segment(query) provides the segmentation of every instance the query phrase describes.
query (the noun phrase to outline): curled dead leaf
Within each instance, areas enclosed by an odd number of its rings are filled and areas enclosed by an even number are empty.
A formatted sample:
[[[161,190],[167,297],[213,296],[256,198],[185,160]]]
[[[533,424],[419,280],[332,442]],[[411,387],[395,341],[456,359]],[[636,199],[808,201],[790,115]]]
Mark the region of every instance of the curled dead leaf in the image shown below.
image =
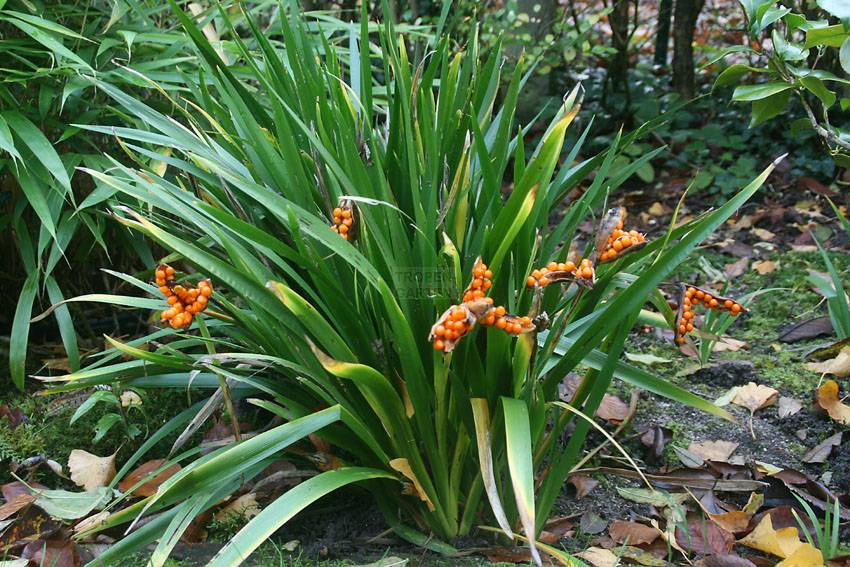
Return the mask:
[[[818,405],[826,411],[831,418],[845,425],[850,425],[850,406],[843,404],[839,398],[839,390],[838,383],[833,380],[827,380],[816,390],[816,401]]]

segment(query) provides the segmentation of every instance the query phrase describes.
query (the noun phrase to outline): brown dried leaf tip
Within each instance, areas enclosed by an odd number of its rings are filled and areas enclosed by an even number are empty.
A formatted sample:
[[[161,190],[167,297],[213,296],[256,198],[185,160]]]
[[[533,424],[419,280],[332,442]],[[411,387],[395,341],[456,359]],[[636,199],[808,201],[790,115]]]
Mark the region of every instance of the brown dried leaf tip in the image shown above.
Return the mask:
[[[712,291],[697,287],[684,284],[679,284],[681,292],[675,327],[675,342],[682,345],[685,341],[685,336],[695,329],[695,313],[694,308],[701,305],[705,308],[715,311],[725,311],[734,316],[747,311],[743,306],[734,299],[721,296]]]
[[[613,261],[632,251],[639,249],[647,243],[645,235],[635,230],[625,231],[626,208],[616,207],[609,210],[603,218],[597,231],[596,246],[598,263],[604,263]]]
[[[333,211],[333,221],[330,229],[339,234],[345,240],[354,240],[355,236],[355,222],[356,218],[355,211],[352,200],[341,198]]]
[[[200,281],[197,288],[187,288],[174,282],[175,269],[167,264],[162,264],[157,267],[155,274],[156,283],[170,307],[163,311],[161,315],[162,321],[170,321],[170,326],[175,329],[188,327],[192,322],[193,316],[205,310],[213,291],[210,279]]]

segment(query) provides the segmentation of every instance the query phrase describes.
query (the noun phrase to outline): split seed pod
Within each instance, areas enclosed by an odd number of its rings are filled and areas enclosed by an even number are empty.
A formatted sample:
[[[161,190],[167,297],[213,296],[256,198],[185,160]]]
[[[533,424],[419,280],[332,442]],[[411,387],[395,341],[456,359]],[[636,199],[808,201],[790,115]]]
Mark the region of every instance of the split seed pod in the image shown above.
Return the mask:
[[[677,313],[674,331],[674,339],[677,344],[684,344],[686,335],[695,330],[695,313],[694,308],[700,305],[707,309],[720,312],[728,312],[734,317],[747,310],[735,299],[718,295],[713,291],[698,287],[680,283],[679,307]]]
[[[604,263],[613,261],[628,253],[645,246],[647,242],[645,235],[634,230],[625,230],[626,209],[622,207],[615,207],[608,210],[600,222],[596,235],[595,247],[597,263]]]
[[[356,210],[353,203],[350,199],[341,198],[332,213],[333,219],[330,229],[339,234],[344,240],[351,241],[355,240],[357,236],[357,229],[358,227]]]

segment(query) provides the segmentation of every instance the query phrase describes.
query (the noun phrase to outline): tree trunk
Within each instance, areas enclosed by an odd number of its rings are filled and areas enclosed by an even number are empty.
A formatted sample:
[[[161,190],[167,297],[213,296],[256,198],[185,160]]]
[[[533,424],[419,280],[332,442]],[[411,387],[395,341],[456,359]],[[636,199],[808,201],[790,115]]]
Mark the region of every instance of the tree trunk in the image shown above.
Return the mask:
[[[668,49],[673,8],[673,0],[660,0],[658,15],[658,21],[654,54],[654,64],[660,66],[667,66]]]
[[[673,74],[672,81],[673,87],[684,99],[690,99],[694,97],[696,89],[693,55],[693,42],[695,27],[698,16],[704,5],[705,0],[676,0],[674,11],[674,26],[673,31],[674,49],[672,61]]]
[[[629,0],[614,0],[612,10],[608,15],[612,33],[612,47],[616,50],[609,62],[606,79],[609,86],[615,91],[620,90],[628,92],[628,78],[629,56],[628,52],[629,32]]]

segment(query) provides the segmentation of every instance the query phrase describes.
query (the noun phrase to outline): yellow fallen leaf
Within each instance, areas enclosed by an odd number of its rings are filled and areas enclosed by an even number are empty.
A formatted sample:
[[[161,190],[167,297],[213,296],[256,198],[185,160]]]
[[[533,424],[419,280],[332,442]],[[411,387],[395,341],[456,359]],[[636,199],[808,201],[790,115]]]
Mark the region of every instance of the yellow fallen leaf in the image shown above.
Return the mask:
[[[776,566],[791,567],[819,567],[825,565],[821,552],[809,544],[800,541],[796,527],[788,527],[777,530],[773,529],[771,516],[767,513],[753,531],[737,542],[740,544],[785,559]]]
[[[389,461],[390,466],[395,470],[399,472],[411,481],[416,494],[422,501],[426,503],[430,511],[434,511],[435,507],[412,470],[408,460],[405,458],[399,458]]]
[[[71,480],[78,486],[82,487],[87,491],[93,491],[108,484],[114,477],[116,473],[115,462],[116,454],[105,457],[100,457],[79,449],[73,449],[69,455],[68,464]]]
[[[748,348],[747,342],[733,338],[729,336],[723,336],[712,345],[712,352],[738,352],[739,350]]]
[[[739,444],[735,442],[720,440],[714,440],[697,443],[692,441],[687,450],[701,457],[705,460],[721,462],[727,462]]]
[[[850,406],[841,403],[839,396],[839,387],[837,382],[833,380],[826,380],[816,392],[816,400],[819,406],[825,410],[831,418],[845,425],[850,425]]]
[[[840,351],[836,357],[822,362],[817,362],[809,363],[805,366],[810,370],[823,374],[832,374],[839,377],[846,377],[850,376],[850,347],[845,347]]]
[[[793,554],[776,565],[776,567],[821,567],[825,564],[822,552],[808,543],[803,543]]]

